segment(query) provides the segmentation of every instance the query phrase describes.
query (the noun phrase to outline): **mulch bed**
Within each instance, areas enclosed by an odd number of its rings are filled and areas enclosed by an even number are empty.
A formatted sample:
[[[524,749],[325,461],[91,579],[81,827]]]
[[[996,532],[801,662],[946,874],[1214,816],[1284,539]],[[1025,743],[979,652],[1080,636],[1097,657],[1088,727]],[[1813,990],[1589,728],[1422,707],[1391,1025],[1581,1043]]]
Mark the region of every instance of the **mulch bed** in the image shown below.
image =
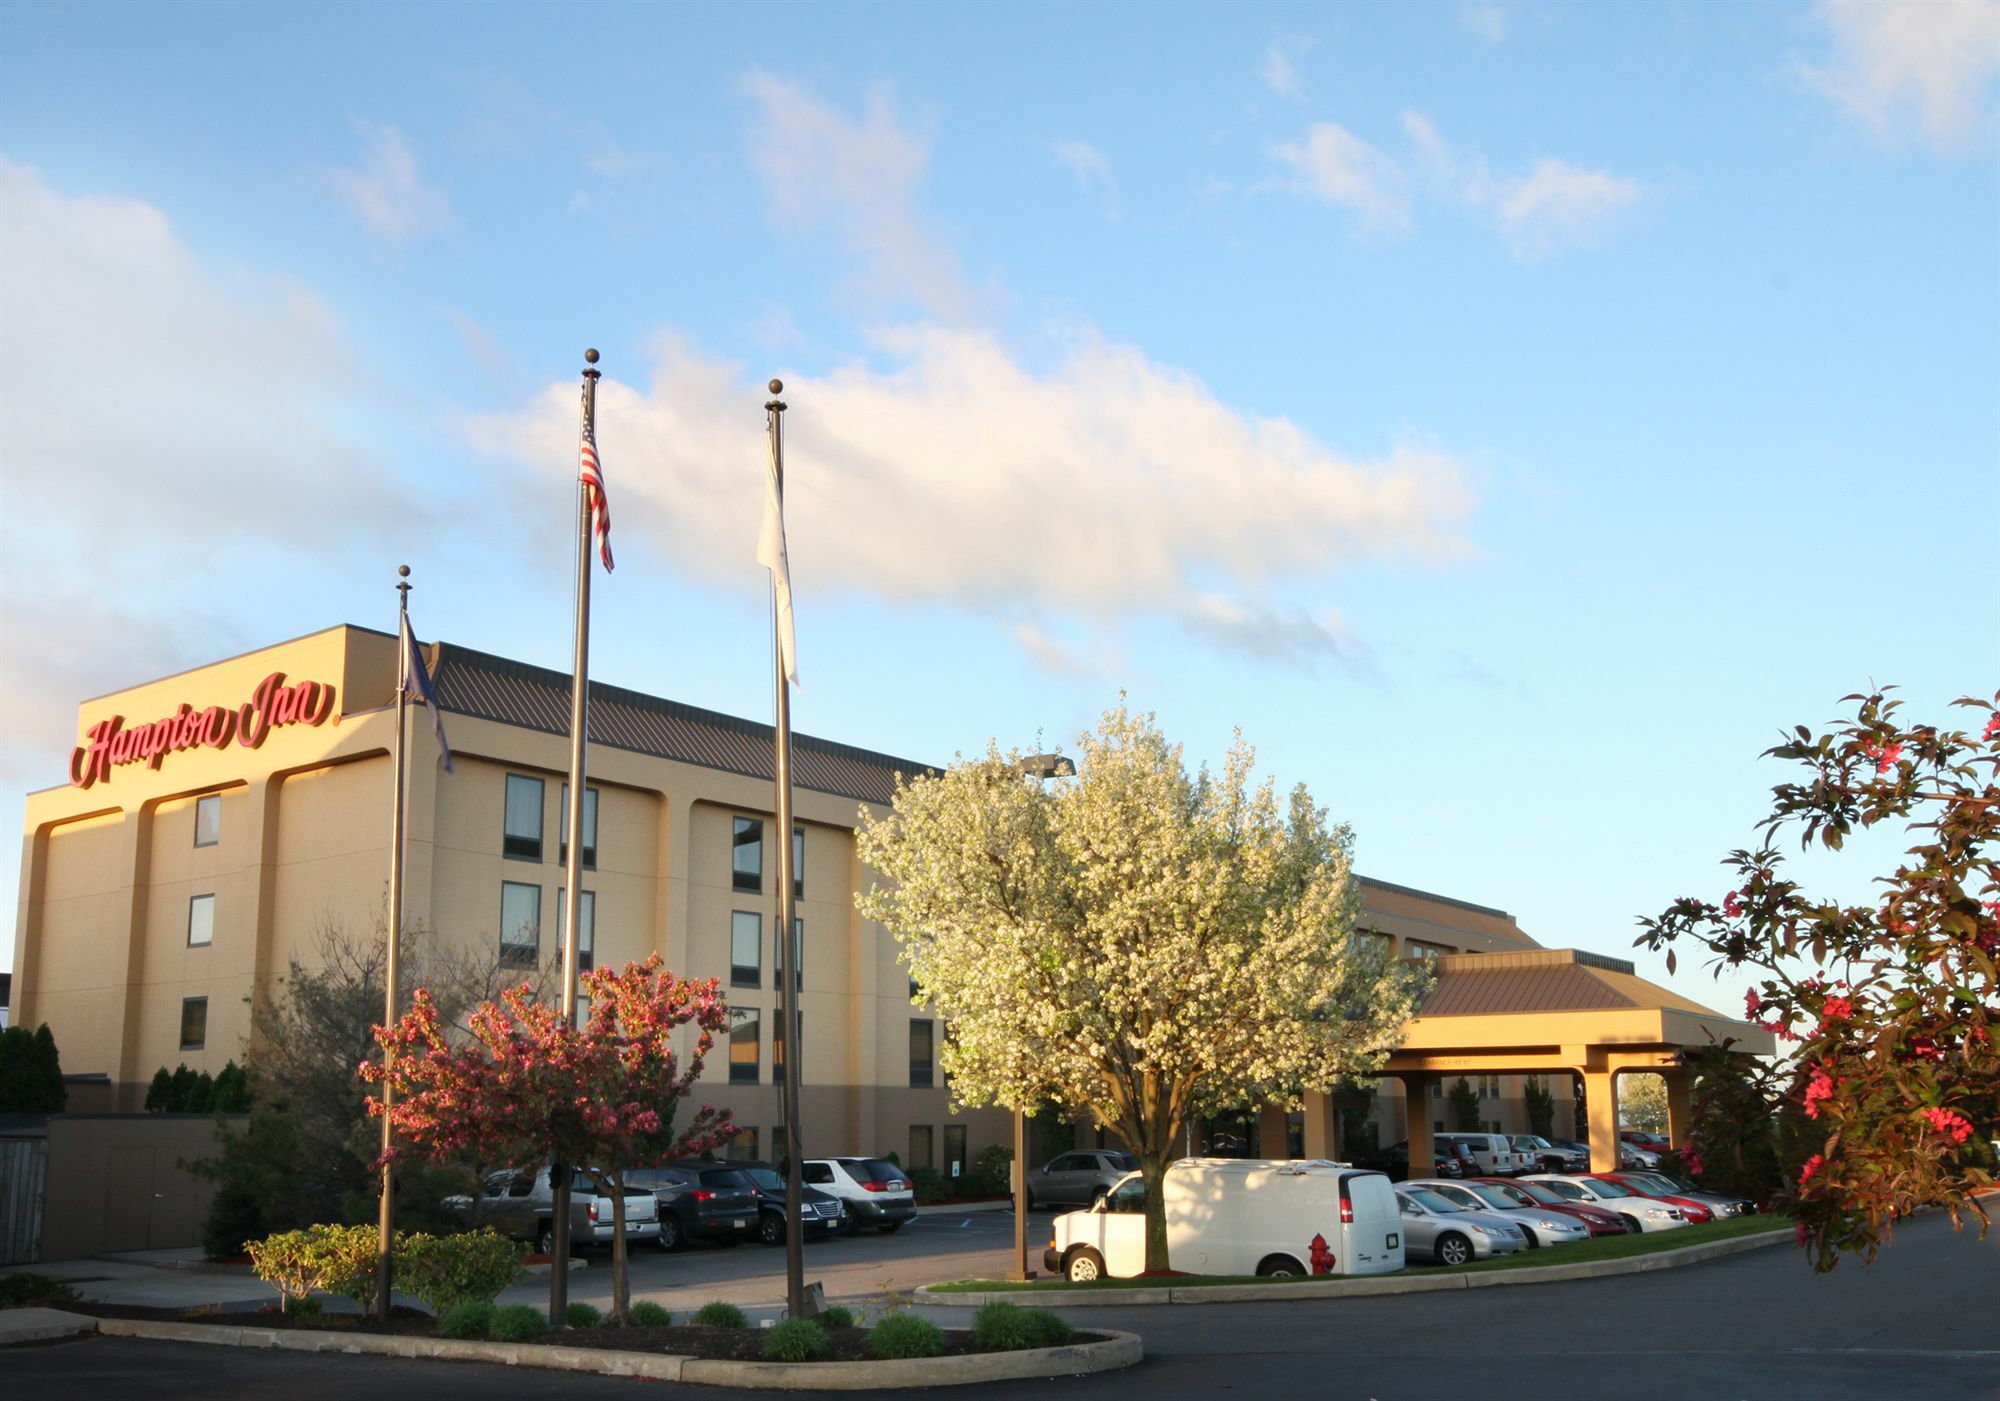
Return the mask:
[[[93,1316],[235,1326],[435,1337],[435,1319],[420,1310],[396,1306],[386,1326],[371,1316],[344,1314],[289,1315],[273,1309],[256,1310],[172,1309],[85,1302],[60,1306],[69,1311]],[[737,1330],[690,1326],[652,1327],[605,1327],[549,1331],[529,1341],[573,1347],[690,1356],[711,1360],[763,1361],[766,1330],[755,1328]],[[832,1349],[824,1361],[874,1360],[866,1347],[868,1328],[850,1327],[827,1330]],[[945,1329],[943,1354],[949,1356],[983,1353],[969,1330]],[[1102,1342],[1106,1335],[1078,1330],[1076,1342]]]

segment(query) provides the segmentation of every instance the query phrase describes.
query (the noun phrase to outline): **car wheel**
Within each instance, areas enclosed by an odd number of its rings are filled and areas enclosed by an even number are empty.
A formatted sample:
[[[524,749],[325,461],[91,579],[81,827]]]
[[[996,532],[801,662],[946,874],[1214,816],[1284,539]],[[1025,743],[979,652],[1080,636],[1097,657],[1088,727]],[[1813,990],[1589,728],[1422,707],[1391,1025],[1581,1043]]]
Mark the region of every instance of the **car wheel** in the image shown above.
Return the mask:
[[[1448,1266],[1458,1266],[1466,1264],[1472,1260],[1473,1252],[1470,1240],[1465,1236],[1455,1233],[1446,1233],[1437,1240],[1434,1246],[1434,1254],[1439,1262]]]
[[[1089,1283],[1104,1277],[1104,1261],[1095,1249],[1084,1247],[1073,1251],[1065,1263],[1065,1274],[1070,1283]]]
[[[878,1230],[885,1235],[893,1234],[899,1230],[904,1223],[899,1221],[878,1222]]]
[[[767,1245],[779,1245],[785,1242],[785,1228],[783,1218],[774,1213],[767,1213],[760,1216],[758,1234],[760,1241]]]
[[[1256,1272],[1259,1277],[1279,1278],[1302,1277],[1305,1273],[1304,1269],[1294,1258],[1284,1255],[1274,1255],[1267,1258],[1258,1265]]]
[[[553,1256],[555,1249],[555,1235],[552,1222],[544,1221],[538,1226],[537,1243],[538,1252],[546,1256]]]
[[[661,1218],[657,1246],[661,1252],[677,1252],[685,1243],[685,1234],[677,1217],[670,1214]]]
[[[1646,1230],[1643,1220],[1635,1215],[1625,1215],[1628,1232],[1632,1234],[1643,1234]]]
[[[1522,1231],[1526,1244],[1527,1249],[1532,1251],[1540,1248],[1541,1242],[1533,1229],[1523,1226]]]

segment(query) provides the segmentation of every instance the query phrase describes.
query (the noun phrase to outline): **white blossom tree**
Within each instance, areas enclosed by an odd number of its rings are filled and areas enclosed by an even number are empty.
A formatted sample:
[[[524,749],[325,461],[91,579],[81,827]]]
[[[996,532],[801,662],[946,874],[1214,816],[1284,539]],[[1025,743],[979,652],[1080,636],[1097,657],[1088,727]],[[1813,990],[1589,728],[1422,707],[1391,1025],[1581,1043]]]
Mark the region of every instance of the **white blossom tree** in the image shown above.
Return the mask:
[[[1426,973],[1393,958],[1385,941],[1355,934],[1359,892],[1350,870],[1350,830],[1332,826],[1301,785],[1282,808],[1271,782],[1250,788],[1255,753],[1238,736],[1221,774],[1189,773],[1150,715],[1132,716],[1122,704],[1080,739],[1079,774],[1046,787],[1023,777],[1022,755],[990,745],[985,755],[900,785],[890,816],[862,822],[860,856],[881,877],[856,903],[898,939],[915,982],[949,1027],[940,1055],[957,1102],[1025,1108],[1049,1101],[1115,1132],[1137,1157],[1147,1185],[1146,1260],[1149,1271],[1169,1268],[1161,1180],[1190,1116],[1253,1104],[1298,1106],[1306,1090],[1327,1090],[1338,1077],[1376,1070],[1411,1014]]]

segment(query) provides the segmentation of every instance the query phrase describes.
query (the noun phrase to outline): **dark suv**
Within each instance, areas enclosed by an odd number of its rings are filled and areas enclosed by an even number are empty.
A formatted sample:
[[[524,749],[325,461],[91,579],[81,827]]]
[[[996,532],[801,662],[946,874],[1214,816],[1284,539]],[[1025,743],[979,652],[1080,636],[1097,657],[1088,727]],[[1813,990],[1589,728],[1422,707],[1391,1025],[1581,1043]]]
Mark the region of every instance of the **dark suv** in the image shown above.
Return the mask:
[[[756,1231],[759,1240],[770,1245],[783,1245],[785,1238],[786,1181],[783,1173],[776,1167],[765,1163],[744,1162],[735,1164],[751,1182],[759,1213]],[[802,1240],[828,1239],[844,1225],[845,1213],[839,1199],[820,1189],[801,1182]]]
[[[653,1191],[658,1201],[660,1249],[668,1251],[680,1249],[691,1240],[705,1238],[732,1246],[754,1234],[759,1217],[755,1186],[749,1177],[734,1164],[715,1162],[690,1162],[632,1171],[627,1176],[628,1184]]]

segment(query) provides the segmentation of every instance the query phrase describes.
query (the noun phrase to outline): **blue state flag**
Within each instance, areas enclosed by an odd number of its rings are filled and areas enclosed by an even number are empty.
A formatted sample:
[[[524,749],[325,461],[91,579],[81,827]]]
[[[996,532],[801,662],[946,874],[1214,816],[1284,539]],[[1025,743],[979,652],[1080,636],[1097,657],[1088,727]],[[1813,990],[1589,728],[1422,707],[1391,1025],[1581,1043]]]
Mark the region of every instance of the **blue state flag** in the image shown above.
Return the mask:
[[[452,769],[452,752],[446,737],[441,712],[429,674],[409,626],[406,614],[401,619],[401,653],[399,685],[402,693],[418,697],[427,707],[442,756],[443,768],[449,773]]]

